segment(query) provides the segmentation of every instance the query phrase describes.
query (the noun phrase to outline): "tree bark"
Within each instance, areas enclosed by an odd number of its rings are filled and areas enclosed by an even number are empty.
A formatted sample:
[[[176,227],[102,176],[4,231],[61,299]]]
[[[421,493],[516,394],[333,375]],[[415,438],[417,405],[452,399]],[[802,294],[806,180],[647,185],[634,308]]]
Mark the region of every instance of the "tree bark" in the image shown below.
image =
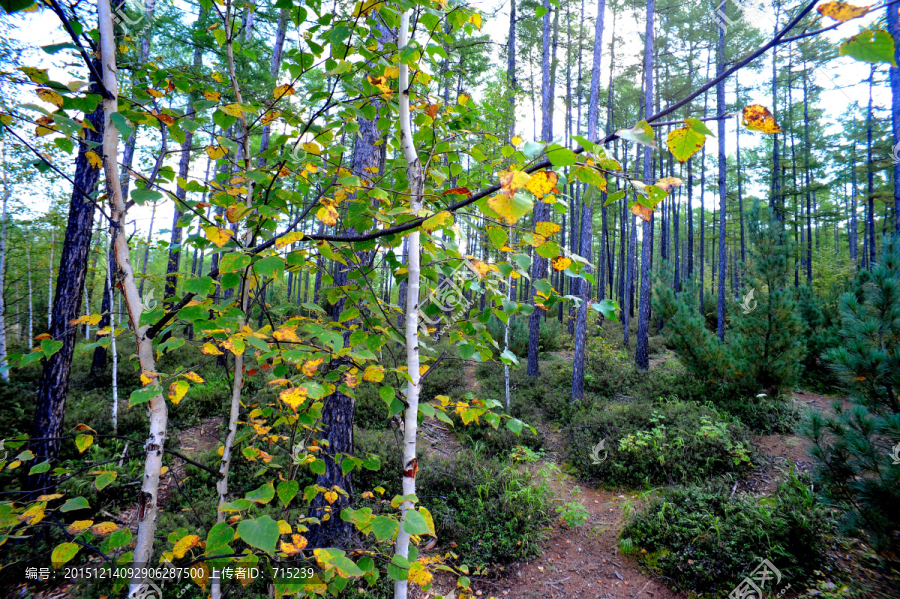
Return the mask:
[[[95,210],[94,204],[83,197],[80,190],[93,194],[99,181],[100,171],[89,164],[87,152],[102,141],[104,133],[104,106],[99,106],[85,118],[94,127],[84,129],[84,141],[80,142],[73,179],[75,186],[71,196],[66,232],[60,259],[59,275],[49,320],[49,335],[63,344],[59,350],[44,361],[35,414],[34,437],[43,438],[59,437],[62,433],[65,408],[77,331],[68,324],[70,320],[78,318],[89,257]],[[37,448],[35,464],[46,460],[53,461],[58,457],[60,445],[59,439],[48,439]],[[51,481],[49,472],[29,478],[29,488],[36,490],[44,487]],[[92,93],[101,93],[97,82],[92,82]],[[95,69],[100,73],[101,63],[94,61]]]
[[[650,272],[651,268],[654,212],[649,219],[642,222],[641,274],[637,341],[635,362],[638,369],[646,371],[649,367],[649,332],[650,310]],[[654,94],[653,83],[654,22],[655,18],[655,0],[647,0],[644,58],[644,98],[645,116],[652,110]],[[644,146],[643,167],[643,174],[645,182],[649,183],[653,177],[651,148]]]
[[[723,78],[716,86],[718,126],[718,181],[719,203],[719,282],[717,310],[718,314],[717,327],[717,335],[720,340],[724,340],[725,332],[726,270],[727,266],[726,247],[726,227],[727,207],[725,135],[725,82]],[[717,49],[717,77],[722,75],[725,69],[725,33],[724,28],[719,28],[719,33]]]
[[[891,94],[891,107],[892,141],[895,149],[894,153],[896,157],[896,148],[900,147],[900,68],[892,66],[889,69],[889,75]],[[887,20],[888,30],[895,42],[894,59],[896,64],[900,65],[900,27],[900,7],[896,4],[887,6]],[[894,228],[893,235],[900,236],[900,161],[895,160],[893,164],[894,204]]]

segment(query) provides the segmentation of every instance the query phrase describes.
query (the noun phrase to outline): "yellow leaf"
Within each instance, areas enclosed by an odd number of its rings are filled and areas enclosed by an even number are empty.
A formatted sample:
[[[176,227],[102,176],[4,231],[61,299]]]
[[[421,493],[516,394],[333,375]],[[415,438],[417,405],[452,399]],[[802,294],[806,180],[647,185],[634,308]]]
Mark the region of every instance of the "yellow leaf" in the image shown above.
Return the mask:
[[[460,94],[458,97],[458,104],[462,105],[466,105],[470,99],[469,95],[465,94]]]
[[[70,320],[70,325],[76,326],[86,324],[93,325],[97,325],[100,321],[102,319],[102,315],[86,315],[76,319]]]
[[[219,83],[224,83],[225,81],[224,76],[217,72],[213,72],[211,75],[212,78]]]
[[[425,567],[422,561],[417,561],[410,564],[408,579],[409,581],[420,586],[424,586],[430,584],[432,581],[432,575]]]
[[[283,535],[292,533],[292,529],[290,525],[284,520],[279,520],[278,523],[279,530],[279,534]]]
[[[319,359],[309,360],[302,365],[301,371],[304,375],[311,378],[317,373],[319,367],[325,359],[323,358],[317,358]]]
[[[321,154],[321,147],[317,143],[313,142],[305,142],[301,143],[301,147],[307,152],[317,156]]]
[[[269,111],[265,113],[261,120],[262,124],[266,125],[270,123],[280,117],[282,113],[279,111],[272,110],[274,111]]]
[[[67,528],[67,532],[72,535],[76,535],[90,528],[93,524],[93,520],[84,520],[82,521],[75,521]]]
[[[866,15],[869,11],[870,7],[858,7],[842,2],[828,2],[817,7],[818,12],[824,16],[843,23],[849,20],[857,18]]]
[[[207,342],[202,346],[201,353],[207,355],[224,355],[214,344]]]
[[[210,575],[209,568],[205,562],[201,562],[190,567],[189,572],[193,582],[199,586],[205,591]]]
[[[208,145],[205,150],[210,159],[215,160],[221,158],[227,154],[227,150],[222,146]]]
[[[571,264],[572,260],[564,256],[559,256],[552,260],[552,265],[555,271],[563,271],[567,269]]]
[[[172,383],[169,388],[169,392],[168,396],[172,403],[177,406],[186,394],[190,387],[186,381],[179,380]]]
[[[48,495],[42,495],[37,498],[37,501],[42,501],[44,502],[49,501],[63,497],[63,494],[50,494]]]
[[[222,98],[222,94],[216,91],[204,91],[202,95],[208,100],[217,102]]]
[[[559,179],[558,174],[552,171],[540,171],[532,175],[525,185],[525,189],[529,191],[539,199],[541,199],[550,194],[555,189]]]
[[[501,189],[506,196],[511,197],[519,190],[525,188],[526,184],[529,182],[530,176],[523,171],[512,171],[501,173],[500,180]]]
[[[294,342],[298,343],[301,341],[297,335],[294,328],[285,327],[277,330],[273,333],[274,339],[279,341]]]
[[[530,212],[534,202],[527,197],[522,198],[526,194],[521,194],[509,196],[503,193],[494,196],[487,200],[488,205],[493,211],[497,213],[506,224],[513,225],[520,219]]]
[[[354,368],[349,372],[344,372],[344,381],[347,386],[351,388],[356,388],[359,384],[358,369]]]
[[[558,224],[550,222],[538,222],[535,226],[535,232],[540,235],[544,237],[548,237],[560,231],[562,227]]]
[[[195,373],[191,371],[192,372],[183,373],[180,375],[196,383],[205,383],[204,379]]]
[[[228,221],[232,223],[236,223],[245,217],[254,208],[239,204],[233,204],[226,209],[225,214]],[[243,189],[246,194],[246,188],[231,188],[234,189]],[[228,195],[231,195],[230,190]]]
[[[90,166],[95,169],[99,169],[103,167],[103,162],[99,155],[95,151],[90,150],[85,153],[85,157],[86,157]],[[99,323],[99,317],[97,321]],[[95,322],[90,324],[96,324]]]
[[[140,379],[143,386],[150,384],[153,380],[159,376],[157,373],[147,372],[149,371],[143,371],[140,376]]]
[[[305,388],[299,387],[283,390],[279,395],[280,399],[293,409],[296,413],[298,407],[306,401],[307,395]]]
[[[155,98],[159,98],[164,96],[166,94],[165,93],[155,89],[150,88],[146,88],[146,92],[151,96]]]
[[[290,543],[283,541],[280,542],[280,550],[290,556],[297,554],[306,547],[308,542],[306,538],[298,534],[292,534]]]
[[[319,209],[316,214],[317,218],[326,225],[330,226],[334,226],[337,224],[338,212],[333,206],[327,205],[329,206],[324,206]]]
[[[302,232],[298,231],[294,231],[285,235],[281,237],[276,240],[275,245],[276,249],[281,249],[287,246],[292,244],[303,240],[304,236]]]
[[[667,177],[659,180],[653,185],[667,192],[671,192],[674,189],[679,187],[683,184],[682,180],[676,177]]]
[[[13,118],[10,114],[0,113],[0,122],[4,125],[9,125],[13,122]]]
[[[273,91],[273,97],[276,99],[282,98],[281,97],[294,95],[295,91],[293,87],[289,84],[285,84],[276,87]]]
[[[479,31],[482,27],[482,16],[478,13],[474,13],[469,17],[468,22],[473,24]]]
[[[62,96],[53,90],[46,88],[37,88],[35,92],[41,100],[52,104],[60,108],[63,106],[64,101]]]
[[[173,549],[173,553],[178,559],[184,558],[188,550],[198,545],[200,541],[200,537],[197,535],[187,535],[180,539],[175,545]]]
[[[363,380],[369,382],[381,382],[384,378],[384,368],[381,366],[369,365],[364,372],[363,376]]]
[[[27,75],[32,82],[41,85],[49,82],[49,77],[47,74],[47,69],[40,69],[32,67],[23,66],[17,68]]]
[[[104,522],[95,525],[91,528],[92,532],[97,535],[101,536],[105,536],[119,529],[118,525],[113,522]]]
[[[653,212],[653,210],[642,205],[634,202],[630,209],[632,213],[640,218],[641,220],[646,222],[650,220]]]
[[[234,232],[229,229],[222,228],[212,225],[205,227],[205,232],[208,239],[218,247],[222,247],[233,237]]]
[[[512,137],[511,142],[514,146],[517,146],[523,143],[524,140],[520,137],[519,136],[516,136]]]
[[[333,504],[338,499],[338,495],[336,492],[332,491],[327,491],[323,496],[325,500],[329,503],[329,505]]]
[[[451,213],[447,211],[442,211],[425,220],[422,226],[429,232],[433,231],[436,229],[453,225],[454,219]]]
[[[232,104],[221,106],[221,110],[230,116],[237,117],[241,117],[243,113],[243,109],[240,105],[235,103],[236,104]]]
[[[781,132],[780,128],[771,112],[764,106],[757,104],[753,104],[743,108],[743,124],[749,129],[759,131],[768,134],[773,134]]]

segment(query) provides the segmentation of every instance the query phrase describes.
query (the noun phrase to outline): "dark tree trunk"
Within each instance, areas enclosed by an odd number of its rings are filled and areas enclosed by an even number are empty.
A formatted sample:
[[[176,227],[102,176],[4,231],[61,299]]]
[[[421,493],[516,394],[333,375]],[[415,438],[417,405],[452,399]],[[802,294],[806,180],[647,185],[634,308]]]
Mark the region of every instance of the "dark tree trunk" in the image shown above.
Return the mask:
[[[718,126],[718,180],[719,202],[719,281],[717,311],[718,312],[717,333],[719,339],[724,339],[725,331],[726,271],[727,265],[726,246],[726,219],[727,215],[726,204],[727,195],[726,182],[725,125],[725,82],[723,78],[716,86]],[[719,34],[717,50],[717,76],[721,76],[724,72],[725,50],[724,29],[719,27]]]
[[[641,275],[638,322],[638,329],[635,362],[638,369],[646,371],[649,367],[649,332],[650,310],[650,272],[652,259],[654,211],[649,220],[642,221],[642,238]],[[647,0],[644,59],[643,65],[644,71],[644,98],[645,116],[648,115],[653,105],[653,63],[654,39],[655,0]],[[644,180],[650,182],[652,175],[652,156],[650,147],[644,147],[643,174]]]
[[[551,28],[550,5],[549,0],[544,0],[544,7],[548,12],[543,16],[542,43],[542,126],[541,139],[549,143],[552,139],[552,119],[553,85],[551,78]],[[529,318],[529,335],[527,375],[533,377],[539,376],[539,328],[543,310],[536,307]],[[532,283],[545,278],[547,274],[547,261],[534,252],[532,259]],[[547,220],[549,205],[539,200],[533,209],[533,219],[535,223]],[[536,297],[532,291],[532,305],[534,305]]]
[[[44,361],[35,414],[34,437],[59,437],[63,431],[63,423],[77,329],[69,324],[70,320],[78,318],[82,301],[82,291],[87,271],[95,209],[94,203],[83,197],[79,190],[94,194],[102,170],[90,166],[86,152],[101,143],[104,127],[104,112],[101,104],[87,118],[95,130],[84,129],[85,141],[96,145],[90,146],[81,142],[75,164],[74,188],[71,198],[65,238],[60,258],[57,281],[52,309],[52,323],[49,329],[50,336],[63,344],[59,350]],[[46,460],[53,461],[59,456],[60,440],[50,439],[34,447],[36,458],[34,463],[40,463]],[[29,489],[39,491],[49,483],[51,469],[46,473],[29,477]],[[94,65],[97,72],[102,68],[100,62],[95,60]],[[91,92],[100,94],[99,87],[95,83]]]
[[[867,114],[867,203],[866,222],[867,260],[868,268],[871,269],[875,261],[876,250],[875,245],[874,204],[874,178],[873,155],[873,144],[872,140],[873,132],[873,81],[875,69],[874,65],[870,66],[869,87],[869,96]]]
[[[892,141],[894,149],[900,146],[900,70],[896,67],[890,67],[889,74],[891,93],[891,107]],[[895,49],[894,58],[896,64],[900,65],[900,8],[895,4],[887,7],[887,19],[888,31],[895,41]],[[893,164],[894,199],[894,235],[900,236],[900,161],[895,160]]]

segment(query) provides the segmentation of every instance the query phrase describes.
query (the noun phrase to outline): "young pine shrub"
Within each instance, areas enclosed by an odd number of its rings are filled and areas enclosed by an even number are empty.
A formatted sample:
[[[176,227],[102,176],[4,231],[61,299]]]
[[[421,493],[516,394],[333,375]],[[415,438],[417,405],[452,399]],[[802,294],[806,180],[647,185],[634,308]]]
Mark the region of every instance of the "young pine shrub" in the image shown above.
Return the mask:
[[[731,591],[766,558],[781,571],[783,578],[796,588],[809,578],[824,559],[824,536],[830,528],[827,510],[819,503],[807,484],[792,472],[773,496],[760,498],[747,495],[730,495],[731,484],[721,480],[698,487],[672,487],[653,498],[648,505],[630,516],[620,535],[622,551],[636,554],[650,569],[671,579],[684,589],[723,597]]]
[[[900,246],[895,239],[885,239],[880,260],[865,277],[861,294],[848,293],[841,297],[841,345],[827,352],[827,358],[850,395],[853,405],[849,410],[836,403],[834,416],[810,411],[802,431],[814,444],[812,454],[818,463],[816,473],[825,498],[844,508],[846,515],[843,524],[853,533],[868,540],[875,549],[897,553],[900,549],[900,512],[896,509],[900,501],[900,406],[897,401],[900,390],[900,254]]]

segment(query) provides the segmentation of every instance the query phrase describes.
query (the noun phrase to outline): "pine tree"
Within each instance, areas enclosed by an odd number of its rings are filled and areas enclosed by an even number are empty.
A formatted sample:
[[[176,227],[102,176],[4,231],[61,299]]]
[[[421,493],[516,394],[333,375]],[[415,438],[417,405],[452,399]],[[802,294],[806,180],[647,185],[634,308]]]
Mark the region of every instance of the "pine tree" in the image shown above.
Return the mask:
[[[810,413],[802,431],[814,444],[812,455],[818,462],[817,474],[827,499],[841,504],[848,510],[846,524],[852,530],[867,537],[874,548],[896,552],[900,547],[900,512],[896,508],[900,499],[900,469],[896,464],[900,450],[900,410],[896,399],[900,387],[900,242],[885,236],[881,259],[869,273],[861,273],[862,293],[847,293],[842,298],[840,307],[842,344],[828,352],[827,357],[848,389],[854,405],[848,411],[839,403],[834,404],[834,417],[815,411]]]

